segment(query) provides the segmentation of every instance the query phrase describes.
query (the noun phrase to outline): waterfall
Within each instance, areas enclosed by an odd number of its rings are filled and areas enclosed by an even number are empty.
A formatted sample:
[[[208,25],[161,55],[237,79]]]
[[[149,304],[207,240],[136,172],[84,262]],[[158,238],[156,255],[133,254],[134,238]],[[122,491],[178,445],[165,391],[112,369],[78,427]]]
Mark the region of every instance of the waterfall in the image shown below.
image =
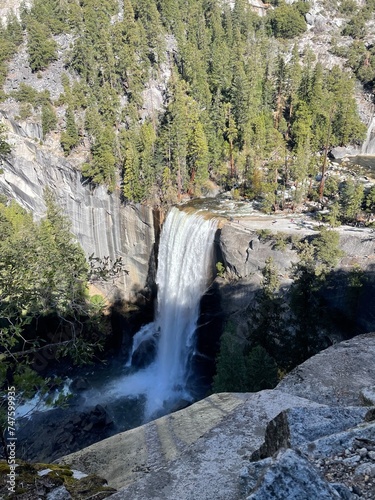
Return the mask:
[[[146,416],[150,417],[156,412],[171,406],[181,399],[190,399],[186,386],[191,359],[194,349],[194,335],[198,322],[200,300],[206,289],[212,276],[214,236],[217,228],[217,220],[205,218],[196,214],[187,213],[173,207],[168,214],[162,229],[159,248],[158,267],[156,279],[158,289],[157,304],[154,323],[143,326],[133,339],[133,353],[145,342],[156,342],[156,353],[154,361],[146,368],[122,379],[120,393],[132,395],[144,394],[146,398]]]
[[[375,113],[368,125],[368,126],[366,138],[361,148],[361,155],[375,155]]]

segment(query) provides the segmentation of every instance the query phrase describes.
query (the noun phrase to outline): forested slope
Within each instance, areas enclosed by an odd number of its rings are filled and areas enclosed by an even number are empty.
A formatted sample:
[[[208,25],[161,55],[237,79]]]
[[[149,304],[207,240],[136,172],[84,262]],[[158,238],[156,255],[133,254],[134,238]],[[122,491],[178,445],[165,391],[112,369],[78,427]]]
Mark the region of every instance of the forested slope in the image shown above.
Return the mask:
[[[68,1],[36,0],[32,8],[21,11],[21,24],[13,15],[0,33],[3,44],[1,80],[6,81],[6,63],[23,43],[27,43],[28,61],[33,72],[42,80],[44,71],[56,59],[63,57],[64,69],[61,79],[63,91],[58,99],[52,99],[49,91],[39,91],[24,83],[2,95],[3,100],[12,98],[19,102],[19,119],[38,117],[42,122],[45,138],[51,130],[59,132],[60,144],[65,156],[80,154],[82,175],[94,183],[103,183],[131,202],[172,203],[184,196],[206,194],[212,181],[225,188],[240,187],[240,193],[250,199],[257,198],[266,211],[282,206],[283,200],[274,193],[282,186],[294,184],[293,202],[298,204],[308,196],[322,198],[324,185],[314,187],[310,180],[326,168],[325,157],[331,146],[362,142],[366,129],[359,118],[354,97],[355,79],[349,65],[370,89],[374,79],[373,54],[358,37],[365,36],[365,22],[356,29],[357,18],[372,19],[373,1],[367,0],[362,8],[349,1],[331,5],[346,19],[341,30],[346,41],[343,47],[341,38],[332,43],[332,51],[346,57],[342,65],[327,69],[315,58],[313,46],[298,50],[298,39],[307,29],[305,18],[310,8],[309,2],[299,1],[290,5],[281,1],[264,7],[265,16],[259,16],[247,0],[232,2],[207,1],[99,0]],[[70,48],[61,54],[60,38],[69,34]],[[159,88],[162,102],[153,103],[152,85]]]

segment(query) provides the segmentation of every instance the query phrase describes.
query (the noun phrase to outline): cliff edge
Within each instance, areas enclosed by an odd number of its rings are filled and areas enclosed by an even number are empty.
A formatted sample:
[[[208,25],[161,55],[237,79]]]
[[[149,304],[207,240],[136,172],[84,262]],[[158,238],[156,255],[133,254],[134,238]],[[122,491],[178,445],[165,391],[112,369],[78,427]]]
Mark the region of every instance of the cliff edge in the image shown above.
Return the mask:
[[[375,370],[375,332],[338,344],[311,358],[293,371],[273,390],[242,394],[215,394],[187,408],[134,429],[117,435],[60,459],[59,463],[68,464],[87,473],[97,473],[107,479],[109,485],[120,490],[110,497],[115,499],[258,499],[349,499],[375,497],[375,396],[374,392]]]

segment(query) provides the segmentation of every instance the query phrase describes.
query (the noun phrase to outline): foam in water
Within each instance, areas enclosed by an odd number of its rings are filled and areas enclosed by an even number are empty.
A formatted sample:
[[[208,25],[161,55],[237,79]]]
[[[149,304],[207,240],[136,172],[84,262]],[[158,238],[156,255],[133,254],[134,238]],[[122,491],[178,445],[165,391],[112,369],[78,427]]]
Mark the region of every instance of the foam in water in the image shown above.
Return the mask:
[[[157,307],[154,322],[144,326],[133,338],[133,353],[144,342],[154,338],[157,343],[156,357],[150,366],[131,375],[126,376],[112,384],[106,391],[108,397],[116,397],[144,395],[146,399],[146,418],[150,418],[156,412],[166,410],[182,399],[192,399],[185,388],[189,372],[189,368],[194,345],[194,335],[198,321],[200,300],[206,289],[212,272],[214,237],[218,222],[214,219],[206,219],[196,214],[188,214],[173,207],[167,217],[162,230],[159,248],[158,268],[156,280],[158,287]]]

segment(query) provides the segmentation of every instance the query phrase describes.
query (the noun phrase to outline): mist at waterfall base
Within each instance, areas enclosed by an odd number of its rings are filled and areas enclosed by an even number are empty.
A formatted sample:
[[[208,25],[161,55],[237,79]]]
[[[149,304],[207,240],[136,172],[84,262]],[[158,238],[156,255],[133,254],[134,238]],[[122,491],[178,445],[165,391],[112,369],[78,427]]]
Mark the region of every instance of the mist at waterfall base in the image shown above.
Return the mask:
[[[144,399],[144,421],[149,420],[170,411],[183,400],[191,402],[194,398],[188,388],[189,380],[192,375],[192,358],[198,354],[195,349],[195,333],[199,316],[200,300],[207,288],[213,273],[213,256],[214,238],[218,222],[214,219],[207,219],[196,214],[190,214],[173,207],[168,214],[161,233],[156,281],[158,289],[155,317],[154,321],[142,327],[134,337],[132,350],[127,368],[131,368],[132,357],[136,356],[139,351],[154,354],[146,367],[131,374],[124,375],[105,387],[105,398],[110,400],[127,397]]]

